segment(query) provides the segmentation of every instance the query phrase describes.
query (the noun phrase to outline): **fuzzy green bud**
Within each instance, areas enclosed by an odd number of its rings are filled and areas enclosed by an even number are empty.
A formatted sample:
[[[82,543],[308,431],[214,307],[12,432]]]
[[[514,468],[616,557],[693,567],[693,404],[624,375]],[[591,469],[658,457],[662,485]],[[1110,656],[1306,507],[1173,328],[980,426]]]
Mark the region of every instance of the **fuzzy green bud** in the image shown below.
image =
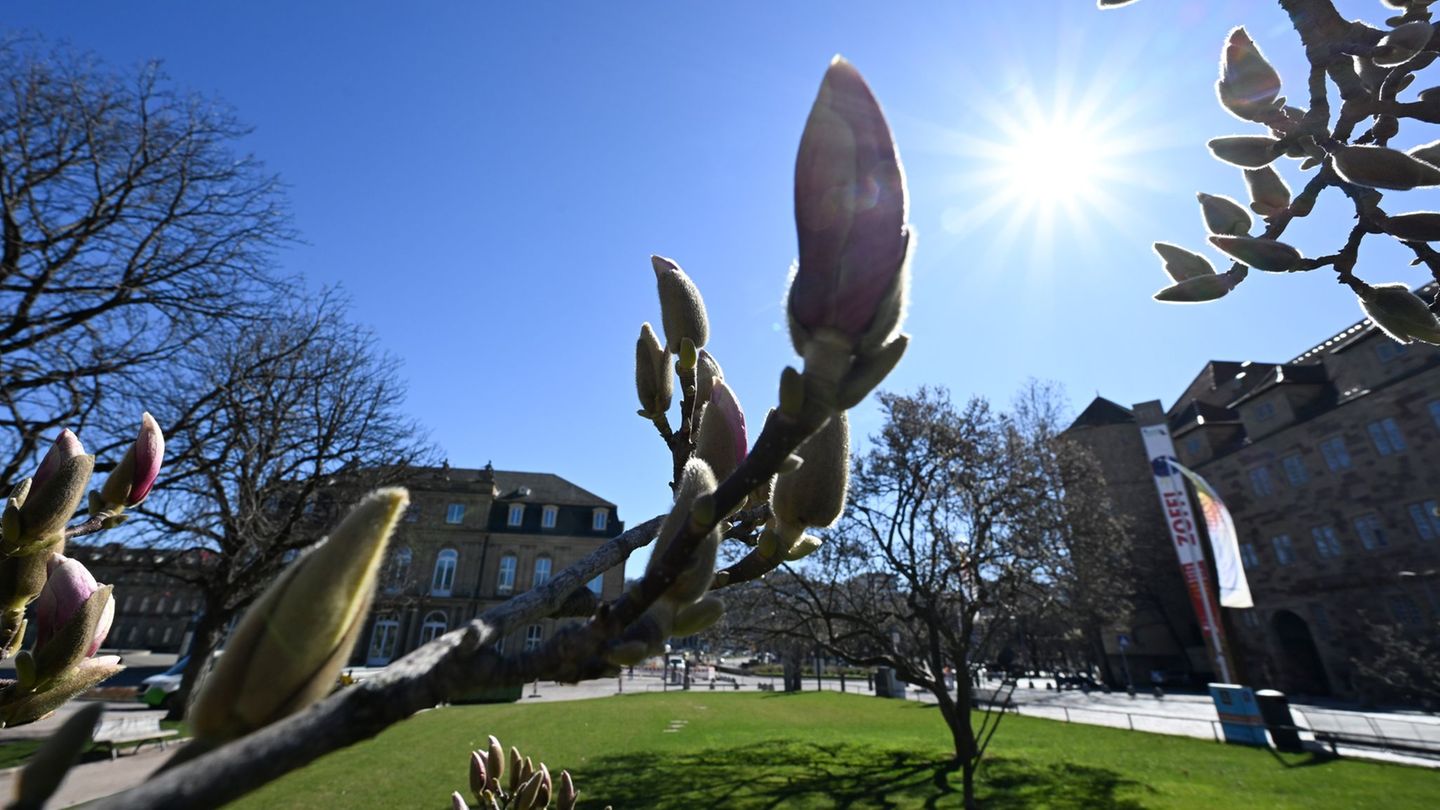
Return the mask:
[[[1213,276],[1216,272],[1214,267],[1208,259],[1201,255],[1167,243],[1157,242],[1152,245],[1152,249],[1162,260],[1165,272],[1176,282],[1183,282],[1190,279]]]
[[[1440,241],[1440,212],[1414,212],[1390,216],[1381,223],[1381,227],[1384,232],[1404,241]]]
[[[670,366],[670,354],[664,349],[650,324],[644,322],[636,344],[635,377],[636,388],[641,407],[641,415],[653,419],[665,414],[670,406],[673,394],[674,381]]]
[[[1433,27],[1429,22],[1413,21],[1399,25],[1379,40],[1371,54],[1371,60],[1380,67],[1396,67],[1410,60],[1428,45],[1433,33]]]
[[[657,255],[652,257],[652,265],[656,275],[667,351],[677,355],[681,350],[681,339],[689,339],[695,349],[703,348],[708,340],[708,320],[703,300],[697,287],[674,261]]]
[[[1253,221],[1248,212],[1236,201],[1223,195],[1213,195],[1201,192],[1197,194],[1206,228],[1210,233],[1226,235],[1247,235],[1252,227]]]
[[[94,467],[94,457],[85,453],[82,445],[71,431],[64,429],[37,469],[23,503],[19,505],[14,521],[19,530],[12,536],[8,526],[0,551],[11,554],[32,554],[63,540],[65,528],[82,501]]]
[[[1239,119],[1256,121],[1261,119],[1277,106],[1277,98],[1281,85],[1280,77],[1242,27],[1237,27],[1230,32],[1223,50],[1220,65],[1220,78],[1216,85],[1217,95],[1222,105]]]
[[[1246,276],[1243,267],[1236,271],[1232,271],[1222,274],[1215,274],[1187,279],[1157,292],[1153,296],[1154,300],[1169,303],[1199,303],[1215,300],[1227,294]]]
[[[1292,272],[1304,269],[1301,265],[1303,257],[1298,250],[1288,244],[1268,239],[1234,236],[1211,236],[1210,240],[1215,246],[1245,265],[1267,272]]]
[[[287,569],[256,601],[229,639],[226,652],[202,686],[188,717],[196,736],[212,743],[235,739],[297,711],[328,694],[363,625],[389,537],[409,500],[404,488],[381,489],[365,497],[326,540]]]
[[[1335,168],[1343,180],[1358,185],[1382,189],[1403,190],[1440,185],[1440,168],[1403,152],[1382,146],[1338,146],[1333,153]]]
[[[1252,202],[1250,207],[1256,213],[1265,217],[1272,217],[1286,210],[1291,203],[1291,191],[1283,179],[1273,167],[1267,166],[1257,169],[1245,169],[1244,175]]]
[[[1413,293],[1404,283],[1374,285],[1360,291],[1358,297],[1362,310],[1384,333],[1399,343],[1407,344],[1415,340],[1440,346],[1440,321],[1421,298]]]
[[[803,527],[826,527],[835,522],[843,511],[847,491],[849,463],[848,420],[844,411],[833,414],[823,427],[804,442],[796,452],[805,460],[799,469],[778,476],[771,499],[772,511],[780,529],[781,536],[794,542]]]
[[[1269,164],[1281,154],[1278,138],[1266,136],[1237,135],[1220,137],[1209,140],[1207,145],[1213,156],[1224,162],[1246,168],[1258,168]]]

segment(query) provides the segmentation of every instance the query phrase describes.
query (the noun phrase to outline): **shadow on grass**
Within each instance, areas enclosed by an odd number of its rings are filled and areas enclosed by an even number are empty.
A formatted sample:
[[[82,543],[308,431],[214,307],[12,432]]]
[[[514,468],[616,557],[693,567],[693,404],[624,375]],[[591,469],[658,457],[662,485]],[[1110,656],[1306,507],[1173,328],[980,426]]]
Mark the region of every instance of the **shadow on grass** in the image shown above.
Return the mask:
[[[846,744],[825,745],[788,740],[773,740],[749,745],[672,754],[636,753],[598,758],[576,772],[583,808],[599,808],[609,804],[617,808],[780,808],[813,806],[843,808],[920,808],[961,807],[960,776],[948,759],[937,759],[934,751],[893,750]],[[1020,759],[995,759],[983,765],[979,778],[979,797],[984,808],[1096,808],[1100,810],[1139,810],[1143,805],[1115,794],[1136,784],[1108,770],[1072,765],[1037,766]]]

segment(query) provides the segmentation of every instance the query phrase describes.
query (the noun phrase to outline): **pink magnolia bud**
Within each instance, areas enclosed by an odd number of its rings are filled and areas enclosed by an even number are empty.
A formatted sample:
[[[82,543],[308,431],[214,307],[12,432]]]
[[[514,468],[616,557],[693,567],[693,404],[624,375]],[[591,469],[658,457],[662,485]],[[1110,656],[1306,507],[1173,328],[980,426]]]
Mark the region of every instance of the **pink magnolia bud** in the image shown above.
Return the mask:
[[[696,449],[697,455],[708,463],[718,479],[724,479],[747,457],[748,445],[744,413],[732,390],[720,379],[713,383],[710,400],[702,411]]]
[[[837,56],[829,67],[803,132],[796,163],[795,202],[799,258],[788,296],[792,340],[800,354],[816,330],[830,328],[846,336],[853,344],[874,347],[886,342],[898,327],[903,308],[904,280],[908,243],[906,182],[900,160],[884,115],[860,73],[848,62]]]
[[[57,633],[79,615],[86,604],[102,587],[80,561],[53,553],[47,565],[48,575],[46,582],[35,602],[35,617],[37,625],[37,648],[45,646]],[[114,615],[113,599],[107,592],[104,596],[107,601],[93,630],[84,657],[93,656],[108,634]]]
[[[147,412],[142,414],[142,424],[137,438],[114,469],[101,490],[101,500],[111,507],[133,507],[143,502],[154,484],[162,465],[164,449],[164,436],[156,420]]]
[[[78,438],[72,431],[65,428],[57,438],[36,470],[32,478],[32,489],[38,489],[68,460],[85,454],[83,446]]]

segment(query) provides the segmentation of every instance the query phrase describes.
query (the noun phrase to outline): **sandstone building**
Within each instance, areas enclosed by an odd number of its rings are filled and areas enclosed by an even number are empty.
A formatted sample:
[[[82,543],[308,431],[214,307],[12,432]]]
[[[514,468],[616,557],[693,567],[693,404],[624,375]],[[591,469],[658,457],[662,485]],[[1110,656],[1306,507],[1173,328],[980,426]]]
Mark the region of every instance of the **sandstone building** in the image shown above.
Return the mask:
[[[1159,608],[1144,604],[1136,631],[1139,666],[1164,665],[1183,647],[1182,661],[1201,673],[1209,667],[1186,599],[1139,435],[1138,425],[1167,422],[1180,461],[1207,479],[1233,512],[1255,608],[1223,610],[1227,638],[1244,682],[1302,694],[1384,698],[1384,686],[1357,673],[1354,662],[1374,655],[1374,628],[1388,624],[1410,633],[1426,632],[1440,616],[1440,349],[1423,344],[1399,345],[1362,319],[1284,363],[1214,361],[1206,365],[1166,412],[1155,401],[1128,409],[1098,397],[1067,431],[1097,451],[1118,508],[1131,515],[1145,583],[1160,593]]]

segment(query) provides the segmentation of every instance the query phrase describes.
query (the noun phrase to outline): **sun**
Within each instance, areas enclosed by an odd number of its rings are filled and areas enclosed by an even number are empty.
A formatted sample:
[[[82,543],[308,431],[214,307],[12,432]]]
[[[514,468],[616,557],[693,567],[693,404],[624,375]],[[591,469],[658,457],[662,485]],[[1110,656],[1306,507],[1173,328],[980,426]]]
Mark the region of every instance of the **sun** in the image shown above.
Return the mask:
[[[1142,109],[1102,79],[1086,83],[1072,74],[1069,81],[1039,82],[1027,79],[968,96],[964,127],[951,131],[948,149],[955,159],[956,170],[947,184],[950,197],[941,220],[946,231],[961,237],[982,238],[990,249],[1012,257],[1027,251],[1036,264],[1047,264],[1076,248],[1103,249],[1106,233],[1123,228],[1139,214],[1130,202],[1136,189],[1154,184],[1142,169],[1141,153],[1155,149],[1156,128],[1144,125]]]

